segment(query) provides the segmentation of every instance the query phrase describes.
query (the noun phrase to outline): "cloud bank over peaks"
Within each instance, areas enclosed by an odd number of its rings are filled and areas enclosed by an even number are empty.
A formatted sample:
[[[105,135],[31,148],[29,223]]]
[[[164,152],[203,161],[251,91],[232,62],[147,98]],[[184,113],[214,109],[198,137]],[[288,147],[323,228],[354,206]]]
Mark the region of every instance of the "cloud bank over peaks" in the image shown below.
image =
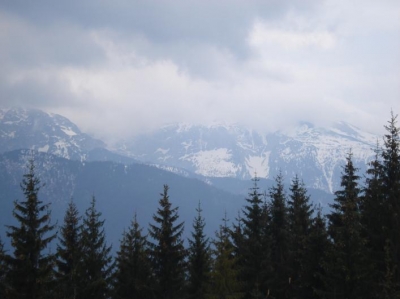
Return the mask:
[[[93,133],[100,138],[110,139],[133,136],[140,133],[153,130],[165,124],[177,122],[208,124],[216,119],[271,131],[296,124],[300,120],[321,124],[344,120],[368,131],[380,133],[392,109],[398,114],[400,93],[400,20],[397,13],[400,9],[400,3],[394,0],[351,2],[339,0],[315,1],[224,1],[120,1],[106,2],[73,0],[56,4],[43,0],[29,2],[15,1],[0,2],[0,107],[16,105],[38,108],[65,115],[80,126],[83,131]]]

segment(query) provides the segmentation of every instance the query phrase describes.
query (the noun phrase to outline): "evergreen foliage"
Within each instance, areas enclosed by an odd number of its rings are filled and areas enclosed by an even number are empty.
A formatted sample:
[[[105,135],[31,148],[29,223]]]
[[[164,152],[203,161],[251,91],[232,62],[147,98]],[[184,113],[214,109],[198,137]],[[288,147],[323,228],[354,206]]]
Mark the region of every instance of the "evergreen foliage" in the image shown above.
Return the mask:
[[[196,218],[194,219],[192,237],[189,241],[188,271],[189,277],[188,294],[189,298],[200,299],[205,299],[209,292],[210,284],[211,262],[211,252],[209,242],[209,240],[204,233],[205,221],[201,214],[202,213],[200,202],[196,210],[198,214]]]
[[[288,202],[288,217],[290,236],[290,242],[291,288],[293,293],[300,298],[310,298],[313,293],[311,282],[313,273],[310,271],[307,257],[311,245],[310,238],[311,227],[313,222],[312,215],[314,212],[310,203],[310,198],[307,192],[304,182],[301,181],[297,175],[293,178],[290,190],[290,194]]]
[[[210,299],[237,299],[242,298],[243,294],[241,292],[241,286],[238,278],[239,272],[237,268],[237,259],[234,254],[234,248],[230,238],[231,232],[227,225],[226,215],[223,220],[223,224],[216,233],[216,238],[213,242],[214,247],[213,254],[214,258],[211,276],[212,278],[212,287],[209,296]]]
[[[149,224],[149,237],[144,235],[135,215],[128,230],[124,231],[117,254],[115,271],[110,247],[106,243],[104,224],[93,197],[82,219],[73,201],[69,203],[59,235],[56,255],[51,253],[50,243],[56,238],[50,216],[49,205],[39,200],[38,194],[42,186],[36,174],[33,160],[29,161],[27,172],[20,185],[26,200],[14,202],[13,214],[18,224],[7,226],[7,235],[10,239],[11,253],[4,251],[4,245],[0,239],[0,298],[19,299],[63,298],[68,299],[136,298],[145,299],[248,299],[252,298],[299,299],[337,298],[352,299],[365,298],[400,299],[400,142],[396,116],[392,114],[386,130],[382,149],[377,145],[375,158],[370,162],[363,189],[359,184],[359,177],[350,152],[342,171],[340,188],[335,193],[335,198],[328,216],[328,228],[320,206],[315,216],[306,187],[297,174],[292,180],[288,199],[285,193],[282,174],[278,175],[269,191],[269,202],[259,190],[257,175],[254,179],[243,208],[239,211],[236,223],[231,229],[225,216],[211,244],[204,232],[205,222],[199,202],[187,251],[182,240],[184,223],[179,223],[178,208],[171,205],[166,184],[159,200],[159,207],[153,216],[154,224]]]
[[[364,192],[361,208],[362,216],[362,224],[364,228],[364,235],[367,241],[368,257],[368,263],[372,266],[367,279],[371,290],[371,294],[370,298],[384,298],[391,297],[395,298],[400,296],[400,273],[399,269],[400,253],[400,233],[397,228],[400,224],[400,153],[399,129],[397,126],[397,117],[392,114],[388,124],[385,128],[387,132],[384,136],[384,145],[381,149],[377,146],[375,159],[370,163],[370,167],[367,172],[366,186]]]
[[[79,274],[78,267],[81,261],[82,249],[80,216],[75,204],[71,199],[68,205],[64,218],[64,222],[60,229],[59,243],[57,247],[57,259],[56,263],[57,269],[56,275],[58,282],[58,286],[59,298],[71,299],[76,298],[79,292],[79,282],[81,278],[77,275]]]
[[[392,260],[392,252],[390,247],[390,243],[388,240],[384,249],[385,257],[384,261],[385,265],[385,271],[383,279],[381,284],[378,285],[381,287],[378,298],[387,299],[399,299],[400,297],[399,286],[400,282],[395,280],[395,276],[394,278],[396,267]]]
[[[107,246],[105,236],[104,228],[103,228],[105,220],[100,220],[101,213],[97,211],[95,198],[93,195],[89,208],[85,211],[85,215],[83,219],[82,233],[82,252],[80,264],[78,268],[80,280],[79,292],[77,296],[78,299],[97,299],[108,298],[110,291],[111,276],[113,268],[112,258],[110,254],[111,246]]]
[[[184,228],[184,223],[175,224],[178,219],[178,207],[172,208],[169,200],[168,191],[168,186],[164,184],[164,192],[160,194],[161,198],[159,202],[160,207],[158,208],[157,213],[153,215],[154,224],[150,224],[149,233],[155,242],[150,243],[150,251],[152,262],[153,273],[155,281],[155,288],[156,298],[171,299],[177,299],[182,297],[184,288],[186,267],[185,262],[186,253],[181,236]]]
[[[385,128],[387,132],[384,136],[384,145],[382,153],[382,158],[383,174],[382,178],[384,193],[384,200],[388,212],[385,216],[387,217],[386,231],[383,232],[386,237],[387,247],[390,253],[390,259],[393,264],[393,287],[396,289],[392,292],[400,295],[400,210],[400,130],[397,126],[397,114],[395,117],[392,112],[390,120]]]
[[[238,211],[238,215],[236,219],[236,223],[233,224],[230,233],[234,250],[233,253],[237,258],[237,264],[239,268],[242,268],[242,260],[244,243],[243,223],[243,219],[241,215],[241,211]]]
[[[303,262],[308,273],[307,278],[306,292],[301,294],[303,295],[298,298],[317,299],[325,296],[321,296],[326,293],[325,290],[331,288],[326,283],[327,271],[326,273],[327,263],[327,254],[330,250],[331,246],[328,236],[325,219],[322,215],[322,210],[320,205],[317,210],[317,213],[311,224],[307,253]]]
[[[272,297],[285,299],[290,297],[292,284],[291,286],[292,279],[290,275],[291,271],[289,263],[289,254],[290,238],[289,231],[288,212],[286,202],[286,196],[284,190],[283,177],[280,173],[275,179],[275,185],[270,188],[269,193],[271,204],[270,210],[271,214],[270,225],[269,229],[271,237],[271,262],[274,275],[271,279],[270,288],[270,293]]]
[[[242,242],[239,244],[241,253],[238,257],[240,265],[240,278],[243,284],[243,290],[245,294],[245,298],[265,298],[267,291],[268,274],[267,271],[270,261],[269,260],[270,254],[269,242],[264,242],[268,236],[267,227],[267,216],[263,207],[262,195],[259,191],[257,184],[259,180],[256,176],[253,180],[254,184],[249,193],[249,196],[246,200],[247,204],[243,210],[244,216],[242,220],[243,224]]]
[[[146,236],[142,235],[142,228],[140,227],[135,213],[134,218],[127,232],[124,232],[120,245],[120,249],[117,253],[116,262],[116,269],[114,285],[114,298],[121,299],[142,299],[153,298],[151,280],[152,276],[151,271],[150,262],[147,245],[147,240]]]
[[[362,235],[360,208],[360,189],[358,185],[359,176],[356,174],[357,170],[354,166],[352,160],[352,155],[350,152],[342,174],[341,185],[341,189],[335,192],[334,204],[331,205],[333,211],[328,215],[329,223],[329,233],[333,241],[332,248],[330,252],[328,273],[329,291],[333,297],[348,298],[350,299],[363,298],[366,291],[365,284],[365,279],[367,271],[366,266],[366,253],[365,248],[366,242]]]
[[[361,222],[363,231],[363,235],[366,241],[367,257],[370,270],[366,278],[370,290],[368,298],[378,298],[382,293],[382,288],[381,284],[376,282],[382,282],[385,278],[386,267],[385,262],[385,255],[386,237],[384,233],[387,229],[387,216],[389,212],[388,207],[385,203],[383,184],[383,167],[380,158],[380,152],[379,145],[377,145],[375,159],[370,162],[362,197],[360,206],[361,214]]]
[[[23,177],[21,188],[25,197],[25,201],[15,201],[13,215],[19,224],[18,226],[8,226],[7,236],[11,238],[11,244],[13,248],[13,254],[4,256],[8,268],[8,272],[6,276],[7,284],[7,296],[10,298],[28,298],[26,299],[47,298],[51,293],[51,288],[53,280],[53,267],[55,260],[55,255],[50,253],[49,243],[57,236],[53,231],[55,226],[50,223],[50,217],[49,204],[45,204],[38,199],[38,194],[41,187],[40,180],[36,175],[34,161],[30,160],[28,164],[28,171]]]
[[[5,277],[6,273],[5,256],[4,245],[0,237],[0,298],[4,298],[6,293],[5,292]]]
[[[274,275],[273,268],[273,264],[271,259],[272,245],[273,247],[272,239],[272,235],[270,230],[271,220],[271,206],[267,199],[266,195],[262,195],[264,196],[264,201],[262,207],[263,226],[263,230],[262,247],[265,251],[263,254],[264,256],[261,263],[261,275],[264,281],[261,285],[262,294],[266,294],[265,297],[269,298],[270,291],[273,280]],[[257,298],[257,296],[253,296],[253,298]]]

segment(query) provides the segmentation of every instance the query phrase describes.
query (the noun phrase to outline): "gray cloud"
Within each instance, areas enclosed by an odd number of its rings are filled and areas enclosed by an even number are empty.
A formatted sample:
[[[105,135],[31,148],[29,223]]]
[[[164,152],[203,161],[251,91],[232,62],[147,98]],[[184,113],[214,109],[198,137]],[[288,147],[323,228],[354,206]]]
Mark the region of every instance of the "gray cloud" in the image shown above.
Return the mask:
[[[74,1],[55,2],[51,1],[1,1],[0,9],[0,106],[27,105],[66,115],[87,131],[96,133],[100,137],[120,136],[127,137],[169,122],[180,121],[206,123],[217,119],[242,123],[265,131],[278,129],[303,120],[324,124],[332,121],[345,120],[370,131],[380,131],[391,110],[399,111],[400,45],[400,22],[396,13],[400,8],[398,1],[364,1],[362,5],[337,0],[315,1],[123,1]]]
[[[29,74],[26,74],[22,80],[17,80],[12,83],[7,83],[7,78],[2,77],[0,84],[0,102],[4,107],[19,106],[23,106],[41,109],[51,109],[63,107],[73,107],[77,108],[82,106],[82,104],[70,90],[65,81],[54,76],[38,72],[33,72]]]
[[[101,29],[109,29],[125,34],[128,38],[131,34],[142,35],[153,43],[168,44],[177,42],[210,44],[229,49],[239,55],[245,50],[244,41],[255,18],[276,20],[280,18],[290,9],[298,9],[304,12],[312,11],[318,1],[302,1],[298,0],[280,1],[274,0],[264,1],[260,0],[246,1],[235,0],[231,1],[224,0],[218,1],[194,1],[174,0],[160,1],[154,0],[146,1],[138,0],[130,1],[126,0],[114,1],[82,1],[74,0],[57,3],[49,0],[41,0],[33,2],[19,1],[3,1],[2,10],[17,15],[44,30],[57,24],[74,25],[78,26],[84,30]]]
[[[34,23],[30,23],[15,15],[0,12],[0,25],[3,29],[1,36],[1,40],[2,44],[0,48],[1,59],[2,65],[12,65],[13,68],[17,67],[26,68],[37,66],[62,65],[83,65],[87,66],[104,59],[104,53],[101,48],[92,41],[91,36],[91,32],[78,27],[74,24],[60,23],[56,23],[43,28]]]

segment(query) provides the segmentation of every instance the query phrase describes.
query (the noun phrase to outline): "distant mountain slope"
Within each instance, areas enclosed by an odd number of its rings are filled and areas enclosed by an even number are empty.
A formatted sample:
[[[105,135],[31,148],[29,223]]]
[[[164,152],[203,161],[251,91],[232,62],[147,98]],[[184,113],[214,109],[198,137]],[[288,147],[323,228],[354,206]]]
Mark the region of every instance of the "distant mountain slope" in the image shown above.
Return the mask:
[[[86,134],[81,132],[78,127],[66,118],[56,114],[49,114],[40,110],[32,109],[13,108],[11,109],[0,109],[0,153],[18,149],[31,149],[52,154],[69,159],[78,160],[85,160],[88,152],[97,148],[105,148],[104,142],[93,138]]]
[[[116,250],[123,229],[129,226],[135,211],[142,226],[147,227],[158,207],[158,202],[165,183],[170,186],[170,200],[174,206],[179,206],[180,221],[185,221],[185,237],[190,234],[192,222],[196,214],[195,210],[200,200],[207,223],[206,231],[209,235],[213,235],[226,211],[230,219],[234,220],[244,201],[244,197],[220,190],[199,180],[187,178],[153,167],[141,164],[126,165],[113,162],[84,162],[69,160],[52,155],[28,150],[19,150],[0,154],[0,235],[5,239],[5,225],[13,224],[15,220],[12,216],[13,200],[24,200],[19,186],[26,169],[27,160],[34,158],[38,175],[44,185],[39,194],[42,201],[51,203],[52,217],[61,224],[68,201],[73,198],[82,214],[88,206],[92,196],[96,197],[98,208],[103,214],[108,239],[113,243]]]
[[[208,126],[177,124],[166,126],[150,134],[141,135],[133,139],[117,144],[112,151],[101,141],[81,132],[78,127],[67,119],[59,115],[46,113],[39,110],[14,108],[0,110],[0,153],[18,149],[32,149],[72,160],[83,161],[112,161],[128,165],[139,161],[190,178],[197,178],[215,186],[220,181],[209,178],[233,178],[247,181],[256,174],[259,178],[272,179],[280,172],[284,175],[287,185],[295,174],[299,175],[310,189],[317,189],[331,193],[338,189],[342,166],[348,153],[352,151],[355,165],[360,169],[360,174],[365,171],[366,165],[373,155],[373,149],[379,137],[362,131],[344,122],[338,123],[329,128],[320,128],[304,122],[292,130],[280,131],[268,134],[264,134],[236,125],[216,124]]]
[[[341,168],[349,151],[353,153],[354,163],[362,172],[366,169],[366,165],[373,155],[373,149],[379,136],[366,133],[348,124],[341,122],[330,128],[319,128],[307,123],[301,124],[292,131],[280,131],[266,135],[235,125],[227,125],[197,126],[186,124],[176,124],[164,127],[151,134],[139,136],[127,143],[121,144],[116,150],[120,153],[148,163],[153,163],[182,168],[194,173],[208,177],[227,177],[243,179],[250,179],[255,173],[262,178],[274,178],[280,171],[288,181],[296,174],[303,178],[308,187],[331,192],[337,189],[340,181]]]

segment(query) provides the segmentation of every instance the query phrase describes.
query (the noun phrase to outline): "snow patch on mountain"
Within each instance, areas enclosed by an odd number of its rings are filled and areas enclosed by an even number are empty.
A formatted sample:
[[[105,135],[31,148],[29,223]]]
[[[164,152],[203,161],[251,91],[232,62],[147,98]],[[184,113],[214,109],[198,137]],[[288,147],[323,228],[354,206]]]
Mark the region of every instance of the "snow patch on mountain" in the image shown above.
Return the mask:
[[[161,154],[158,158],[158,160],[164,163],[171,158],[173,157],[171,156],[166,154],[168,153],[170,149],[157,148],[156,153],[160,153]]]
[[[269,159],[270,151],[264,153],[260,156],[247,156],[245,161],[246,169],[248,173],[253,173],[253,175],[257,175],[257,177],[261,177],[265,178],[269,177],[269,173],[270,169],[269,164]]]
[[[175,132],[180,133],[185,132],[190,130],[192,127],[192,125],[187,123],[180,123],[178,126],[177,131]]]
[[[349,124],[342,122],[327,128],[316,127],[308,122],[304,122],[295,127],[281,131],[265,134],[236,125],[219,124],[215,123],[207,126],[182,124],[169,125],[149,135],[142,135],[126,143],[121,151],[144,162],[151,161],[157,163],[161,162],[168,166],[175,166],[202,175],[212,177],[231,177],[246,179],[253,177],[255,173],[261,178],[273,178],[281,172],[290,180],[295,174],[302,176],[309,187],[321,189],[333,193],[340,183],[340,175],[347,156],[351,152],[355,163],[363,172],[368,162],[373,156],[373,149],[378,137],[365,132]],[[168,149],[167,153],[157,149]]]
[[[49,149],[49,145],[48,144],[42,147],[37,148],[38,151],[41,152],[47,153]]]
[[[365,171],[367,163],[373,158],[378,136],[365,132],[343,121],[326,128],[317,127],[312,124],[304,122],[293,128],[266,134],[234,124],[215,122],[207,126],[184,123],[165,126],[151,133],[138,136],[131,140],[124,140],[115,145],[113,155],[119,159],[123,155],[182,175],[186,172],[208,177],[230,177],[250,180],[256,173],[259,178],[273,178],[281,172],[289,182],[296,173],[303,178],[308,187],[334,192],[339,185],[341,172],[347,156],[351,151],[356,167],[360,168],[360,173]],[[100,148],[106,151],[104,143],[81,132],[77,126],[62,116],[35,110],[14,108],[10,109],[0,109],[0,153],[18,149],[33,149],[70,159],[84,161],[89,157],[88,153]],[[110,153],[98,152],[91,157],[110,157]]]
[[[191,146],[192,148],[193,143],[191,139],[190,141],[186,142],[186,141],[181,143],[185,150],[186,151],[188,151]]]
[[[164,155],[166,155],[169,151],[171,149],[168,149],[158,148],[156,151],[157,154],[158,152]]]
[[[88,135],[81,132],[77,126],[64,117],[60,115],[49,113],[34,109],[11,108],[9,109],[0,109],[0,153],[20,149],[31,149],[56,155],[64,158],[82,161],[86,159],[87,153],[93,149],[98,148],[104,148],[105,144],[101,141],[93,138]]]
[[[179,159],[189,161],[197,167],[195,173],[200,174],[204,176],[219,177],[235,177],[239,169],[240,168],[230,161],[232,155],[229,149],[225,148],[221,148],[212,150],[204,151],[200,151],[190,155],[184,155]]]
[[[73,137],[71,136],[75,136],[78,134],[69,127],[61,126],[60,125],[61,130],[67,135]]]

